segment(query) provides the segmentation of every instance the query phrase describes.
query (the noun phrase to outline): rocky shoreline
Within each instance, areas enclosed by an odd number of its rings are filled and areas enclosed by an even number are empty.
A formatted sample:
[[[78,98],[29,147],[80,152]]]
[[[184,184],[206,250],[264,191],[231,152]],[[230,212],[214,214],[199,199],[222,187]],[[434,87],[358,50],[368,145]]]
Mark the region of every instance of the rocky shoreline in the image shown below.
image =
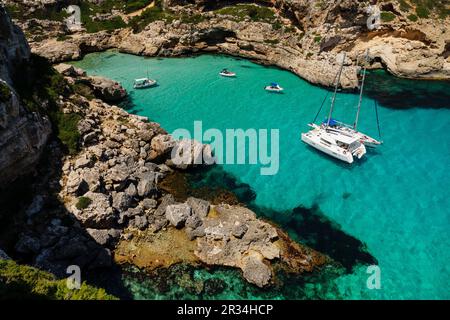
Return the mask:
[[[54,63],[78,59],[87,53],[114,49],[135,55],[173,57],[199,53],[222,53],[247,58],[263,64],[273,65],[293,72],[311,83],[327,87],[332,86],[339,66],[339,52],[347,51],[347,58],[341,81],[342,89],[354,89],[358,87],[358,72],[367,50],[370,61],[370,68],[384,68],[397,77],[416,79],[450,79],[450,58],[448,54],[450,39],[450,22],[448,18],[440,20],[424,19],[415,22],[408,20],[399,8],[397,3],[381,4],[381,9],[389,10],[397,15],[392,21],[384,21],[377,29],[368,30],[365,22],[368,18],[366,3],[355,3],[351,1],[329,4],[324,8],[309,6],[303,1],[295,1],[288,4],[278,0],[273,9],[274,18],[270,21],[238,17],[216,10],[206,10],[209,1],[198,1],[192,6],[185,6],[179,1],[166,1],[166,6],[170,8],[179,19],[161,20],[151,22],[139,31],[128,28],[92,33],[80,32],[69,34],[62,40],[55,35],[36,41],[31,37],[30,41],[33,52],[45,57]],[[195,17],[196,23],[189,21],[186,16]]]
[[[307,254],[298,247],[296,254],[287,257],[283,250],[291,240],[279,237],[276,228],[256,218],[254,213],[244,207],[222,204],[213,206],[207,201],[192,197],[183,202],[176,201],[172,195],[161,190],[158,186],[171,171],[188,168],[174,165],[170,160],[170,153],[180,142],[175,141],[155,123],[148,122],[145,118],[128,114],[120,108],[108,105],[100,100],[86,101],[83,109],[78,106],[64,112],[80,112],[84,115],[78,125],[83,145],[82,151],[64,162],[60,182],[62,189],[59,195],[67,211],[75,217],[99,245],[112,247],[118,242],[115,260],[119,263],[130,263],[146,268],[153,266],[168,267],[175,263],[186,262],[236,267],[242,269],[244,278],[261,287],[269,284],[273,276],[271,261],[281,259],[287,266],[296,265],[295,273],[310,272],[330,260],[313,251]],[[72,68],[59,65],[56,69],[63,70],[69,83],[79,81],[78,75],[83,73]],[[89,204],[80,207],[80,199],[88,199]],[[176,246],[179,250],[171,253]],[[192,153],[197,147],[193,144]]]

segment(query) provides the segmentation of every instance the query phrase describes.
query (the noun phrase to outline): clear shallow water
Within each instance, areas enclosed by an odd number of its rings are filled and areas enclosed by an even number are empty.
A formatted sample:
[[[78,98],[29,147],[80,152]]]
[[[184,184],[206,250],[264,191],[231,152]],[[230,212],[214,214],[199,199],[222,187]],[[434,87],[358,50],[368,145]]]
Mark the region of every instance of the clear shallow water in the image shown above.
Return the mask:
[[[256,193],[255,206],[271,209],[264,214],[281,223],[293,217],[281,216],[292,214],[291,209],[299,206],[310,207],[317,205],[325,216],[339,224],[344,231],[365,243],[369,251],[378,261],[381,271],[381,290],[368,290],[366,286],[366,266],[355,267],[353,272],[333,280],[337,291],[324,296],[329,298],[366,299],[450,299],[450,265],[450,130],[450,100],[433,98],[434,94],[449,94],[450,83],[429,83],[432,94],[427,98],[431,101],[439,100],[442,108],[433,103],[433,108],[425,108],[427,99],[423,97],[423,82],[410,82],[411,87],[418,83],[422,88],[420,102],[415,101],[411,91],[404,95],[396,94],[394,106],[411,107],[406,109],[384,108],[389,100],[384,94],[379,110],[384,145],[377,151],[369,153],[365,160],[353,166],[344,165],[316,152],[300,141],[300,133],[308,129],[306,124],[312,120],[327,91],[311,85],[291,73],[274,68],[263,67],[248,61],[229,57],[205,55],[191,58],[151,59],[109,52],[88,55],[84,60],[73,64],[85,69],[90,74],[102,75],[119,81],[131,94],[133,106],[130,112],[146,116],[159,123],[170,132],[178,128],[193,129],[193,121],[202,120],[204,129],[251,128],[280,129],[280,170],[276,176],[260,176],[259,166],[241,165],[225,165],[224,170],[250,186]],[[354,94],[341,94],[337,97],[335,118],[352,123],[358,96]],[[365,96],[361,114],[360,129],[368,134],[377,135],[373,100]],[[136,91],[131,88],[133,79],[145,76],[147,71],[159,82],[159,86],[148,90]],[[284,95],[269,94],[262,87],[273,81],[279,82],[286,90]],[[224,66],[238,73],[237,79],[220,78],[217,74]],[[371,97],[376,97],[377,83],[371,83]],[[327,105],[318,119],[326,118]],[[380,84],[380,95],[384,89]]]

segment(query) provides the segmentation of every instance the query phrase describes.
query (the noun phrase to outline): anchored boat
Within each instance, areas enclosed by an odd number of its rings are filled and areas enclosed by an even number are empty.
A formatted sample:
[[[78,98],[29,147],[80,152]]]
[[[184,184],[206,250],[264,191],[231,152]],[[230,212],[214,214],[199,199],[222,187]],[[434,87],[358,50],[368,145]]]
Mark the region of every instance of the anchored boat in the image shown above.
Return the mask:
[[[336,97],[346,55],[344,52],[342,64],[338,73],[335,79],[335,88],[328,117],[320,126],[314,123],[322,108],[326,98],[324,100],[313,122],[309,126],[313,129],[307,133],[302,133],[301,137],[302,141],[320,151],[340,160],[350,163],[354,163],[354,157],[361,159],[366,153],[366,146],[375,147],[383,143],[357,130],[358,124],[365,78],[366,74],[366,69],[364,67],[362,83],[360,87],[360,96],[358,105],[358,109],[355,121],[353,126],[338,121],[332,118]],[[378,129],[379,129],[378,113],[376,108]]]
[[[275,83],[271,83],[270,85],[265,87],[265,90],[270,92],[279,93],[283,92],[284,90],[279,84]]]
[[[227,69],[224,69],[218,74],[224,77],[236,77],[236,73],[232,72]]]
[[[152,87],[156,85],[158,81],[147,78],[142,78],[140,79],[135,79],[134,82],[134,86],[133,84],[134,89],[143,89]]]

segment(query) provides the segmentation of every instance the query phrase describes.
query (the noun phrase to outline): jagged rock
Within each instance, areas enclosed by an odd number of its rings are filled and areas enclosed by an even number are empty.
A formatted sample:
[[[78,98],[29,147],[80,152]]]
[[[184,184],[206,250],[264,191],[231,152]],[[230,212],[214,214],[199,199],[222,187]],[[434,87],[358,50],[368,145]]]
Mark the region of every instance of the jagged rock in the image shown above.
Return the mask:
[[[110,239],[110,237],[109,230],[105,229],[95,229],[87,228],[86,230],[91,237],[99,244],[103,246],[106,246],[108,243]]]
[[[205,230],[203,226],[199,226],[194,229],[190,227],[186,227],[185,231],[188,236],[189,239],[192,240],[199,237],[203,237],[206,235]]]
[[[156,200],[147,198],[141,201],[141,206],[145,209],[155,209],[157,206],[158,205]]]
[[[84,226],[88,228],[101,229],[108,229],[114,227],[117,219],[116,215],[113,209],[110,204],[110,197],[104,194],[91,192],[89,190],[84,196],[88,198],[92,201],[90,205],[86,208],[81,210],[76,208],[74,203],[69,209],[80,222]]]
[[[102,246],[108,246],[112,244],[120,238],[121,231],[117,229],[95,229],[87,228],[86,230],[88,233],[93,239],[97,243]]]
[[[112,80],[102,77],[96,76],[88,77],[89,82],[92,87],[94,92],[98,94],[100,98],[107,102],[116,102],[121,100],[125,98],[127,94],[126,90],[118,83]]]
[[[241,238],[244,236],[248,229],[248,226],[237,221],[235,224],[235,225],[232,230],[232,235],[237,238]]]
[[[112,201],[112,206],[119,211],[123,211],[127,209],[128,209],[131,204],[132,199],[131,198],[127,193],[123,192],[115,192],[115,191],[111,193]]]
[[[39,239],[36,238],[28,235],[23,235],[16,244],[15,249],[17,252],[26,254],[29,253],[38,253],[41,246],[40,245]]]
[[[269,282],[272,276],[272,272],[270,268],[264,263],[259,255],[252,252],[247,256],[242,259],[242,265],[243,275],[246,280],[258,286],[258,287],[262,287],[266,286]]]
[[[75,162],[74,167],[75,171],[77,169],[88,167],[90,167],[92,164],[92,159],[90,158],[86,155],[79,157]]]
[[[174,226],[177,228],[183,227],[186,221],[189,217],[191,214],[191,207],[186,204],[175,204],[171,205],[168,205],[165,212],[166,212],[166,217],[169,222]]]
[[[210,164],[214,163],[211,146],[209,145],[203,144],[195,140],[184,139],[176,142],[171,153],[171,158],[167,162],[168,165],[180,169],[184,170],[191,167],[201,165]]]
[[[153,172],[149,172],[141,174],[137,177],[139,181],[137,187],[137,191],[139,196],[144,197],[151,193],[151,192],[156,190],[156,186],[155,182],[156,174]]]
[[[151,147],[152,157],[153,159],[161,156],[166,154],[171,151],[173,147],[174,147],[176,142],[173,140],[172,136],[168,135],[161,134],[156,136],[151,140]]]
[[[146,217],[147,216],[135,216],[133,220],[130,222],[130,226],[141,230],[145,229],[148,225],[148,221]]]
[[[16,47],[15,40],[11,40],[7,45],[1,39],[0,42],[0,86],[6,88],[9,92],[9,97],[6,101],[0,100],[0,188],[6,187],[7,183],[33,171],[38,161],[50,135],[51,131],[51,127],[49,119],[45,116],[35,113],[31,113],[22,106],[19,99],[16,94],[2,78],[7,79],[14,74],[8,74],[9,71],[13,72],[13,66],[10,71],[8,68],[11,61],[16,61],[12,57],[4,56],[4,53],[17,50],[18,56],[21,51]],[[2,20],[3,18],[3,8],[0,7],[0,26],[4,27]],[[1,34],[4,30],[0,31],[0,39],[2,38]],[[6,28],[12,28],[11,25]],[[21,61],[19,57],[16,60]],[[13,59],[9,62],[9,58]]]
[[[135,197],[138,193],[136,188],[134,184],[133,183],[129,183],[131,184],[125,189],[125,194],[129,196],[130,197]]]
[[[191,211],[191,213],[188,217],[185,222],[185,226],[190,228],[195,229],[202,225],[202,221],[200,217],[194,212]]]
[[[187,204],[192,208],[193,212],[197,215],[202,219],[205,218],[208,214],[210,206],[209,202],[205,200],[192,197],[189,197],[186,201]]]
[[[29,206],[26,210],[25,214],[29,217],[33,216],[41,211],[44,205],[44,197],[41,195],[36,195],[33,199],[32,203]]]
[[[235,206],[222,205],[213,207],[216,217],[212,217],[208,216],[203,219],[203,224],[201,228],[204,228],[205,235],[197,238],[197,248],[196,255],[204,262],[210,264],[233,266],[241,268],[244,272],[244,277],[251,282],[263,286],[267,284],[271,277],[271,269],[263,263],[262,259],[272,260],[280,256],[280,250],[274,243],[278,234],[275,228],[267,223],[257,219],[255,213],[243,207]],[[246,226],[241,229],[237,231],[237,226]],[[235,234],[242,237],[241,238],[233,236]],[[257,275],[251,273],[255,271]],[[246,232],[242,231],[247,228]]]

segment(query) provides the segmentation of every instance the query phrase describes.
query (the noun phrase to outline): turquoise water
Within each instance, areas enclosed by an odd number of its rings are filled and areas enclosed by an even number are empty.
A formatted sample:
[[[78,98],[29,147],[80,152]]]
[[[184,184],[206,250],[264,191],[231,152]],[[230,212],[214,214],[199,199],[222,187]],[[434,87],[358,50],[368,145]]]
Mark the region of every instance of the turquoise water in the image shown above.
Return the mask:
[[[102,75],[119,81],[130,92],[133,105],[130,112],[146,116],[159,123],[170,132],[178,128],[193,129],[193,121],[202,120],[204,129],[251,128],[280,129],[280,170],[276,176],[261,176],[257,165],[224,165],[224,170],[252,188],[256,195],[253,205],[267,209],[264,214],[281,224],[291,218],[292,210],[300,205],[307,208],[317,206],[326,217],[340,225],[342,230],[365,243],[371,255],[376,258],[381,269],[381,290],[368,290],[366,266],[355,266],[352,272],[333,280],[338,292],[330,297],[352,299],[450,299],[450,264],[450,130],[450,99],[443,99],[450,90],[450,83],[426,83],[430,88],[439,87],[427,99],[422,90],[420,100],[415,101],[412,94],[396,93],[394,107],[388,105],[389,97],[387,90],[394,90],[395,82],[390,78],[389,87],[370,82],[370,98],[381,94],[379,114],[384,145],[376,151],[369,152],[365,160],[352,166],[341,164],[315,151],[300,141],[300,133],[306,131],[327,91],[312,85],[289,72],[261,66],[248,61],[229,57],[208,55],[186,58],[149,59],[110,52],[87,55],[84,60],[74,64],[87,70],[89,74]],[[338,94],[335,117],[352,124],[358,96],[354,94]],[[374,101],[365,96],[361,113],[360,130],[377,137]],[[160,86],[147,90],[137,91],[132,90],[132,80],[146,75],[147,69]],[[286,90],[282,95],[266,93],[262,87],[273,81],[279,82]],[[238,77],[234,79],[220,78],[217,72],[225,67],[237,72]],[[427,108],[427,100],[440,101],[440,108],[434,102],[432,108]],[[418,84],[423,88],[423,82],[408,81],[408,87]],[[325,119],[327,107],[319,117]],[[432,96],[441,93],[439,99]]]

